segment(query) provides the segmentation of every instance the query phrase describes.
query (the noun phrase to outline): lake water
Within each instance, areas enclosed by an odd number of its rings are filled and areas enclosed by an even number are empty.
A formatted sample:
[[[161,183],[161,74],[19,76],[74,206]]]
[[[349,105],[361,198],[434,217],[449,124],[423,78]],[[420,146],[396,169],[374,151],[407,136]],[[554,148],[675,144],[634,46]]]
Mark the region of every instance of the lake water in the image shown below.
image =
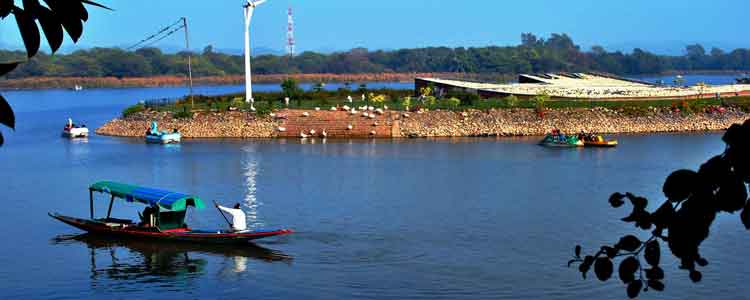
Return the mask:
[[[719,134],[619,135],[621,146],[615,149],[547,149],[535,145],[536,139],[334,140],[301,143],[297,140],[189,140],[178,146],[145,145],[141,140],[94,136],[82,141],[69,141],[58,136],[67,116],[94,128],[117,116],[123,108],[141,99],[180,96],[185,90],[177,88],[66,91],[59,90],[3,92],[17,112],[17,131],[3,130],[7,144],[0,148],[0,185],[4,205],[0,213],[3,241],[0,245],[0,297],[4,299],[159,299],[350,299],[626,299],[625,290],[616,278],[604,284],[592,278],[583,281],[576,269],[564,266],[577,242],[590,251],[635,229],[617,220],[628,212],[610,208],[606,200],[613,191],[629,191],[652,198],[652,207],[661,202],[661,184],[671,170],[696,166],[724,149]],[[47,217],[47,211],[82,217],[88,216],[88,185],[97,180],[113,180],[192,193],[227,204],[241,202],[253,228],[288,227],[298,231],[292,235],[257,242],[257,247],[211,247],[104,240],[78,235],[80,231]],[[667,290],[663,293],[646,293],[642,299],[745,299],[750,265],[744,258],[750,245],[750,237],[736,216],[723,215],[713,224],[711,237],[704,243],[701,253],[711,261],[700,284],[692,284],[664,248]],[[225,223],[214,209],[192,212],[188,220],[194,228],[219,228]],[[140,206],[117,202],[114,217],[133,218]],[[199,93],[214,94],[235,91],[235,87],[200,87]],[[100,216],[107,209],[103,199],[95,204]]]

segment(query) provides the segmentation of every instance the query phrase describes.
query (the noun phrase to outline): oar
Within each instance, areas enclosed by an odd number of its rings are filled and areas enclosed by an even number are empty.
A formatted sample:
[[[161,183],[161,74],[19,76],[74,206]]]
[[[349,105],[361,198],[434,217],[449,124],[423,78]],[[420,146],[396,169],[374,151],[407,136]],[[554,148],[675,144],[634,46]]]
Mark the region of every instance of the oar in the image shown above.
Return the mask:
[[[213,201],[215,205],[215,206],[227,223],[228,223],[231,229],[233,227],[233,225],[227,218],[224,214],[222,210],[218,208],[218,203],[215,202],[217,201]]]

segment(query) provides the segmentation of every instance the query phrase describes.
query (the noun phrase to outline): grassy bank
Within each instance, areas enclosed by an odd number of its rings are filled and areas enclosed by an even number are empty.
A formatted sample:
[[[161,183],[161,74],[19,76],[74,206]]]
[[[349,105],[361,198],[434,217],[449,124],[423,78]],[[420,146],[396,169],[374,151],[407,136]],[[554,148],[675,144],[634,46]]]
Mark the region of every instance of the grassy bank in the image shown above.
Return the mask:
[[[338,106],[358,107],[363,106],[388,107],[393,110],[419,110],[419,109],[460,111],[467,110],[512,109],[516,108],[549,109],[584,108],[602,107],[633,115],[646,115],[657,109],[679,111],[685,114],[711,111],[721,107],[735,107],[750,113],[750,97],[715,98],[686,100],[682,99],[653,100],[603,101],[559,99],[550,99],[545,97],[523,100],[512,97],[500,99],[480,99],[477,95],[456,93],[444,95],[443,97],[414,97],[414,90],[370,89],[362,88],[356,91],[343,89],[336,91],[298,91],[289,102],[288,108],[297,109],[311,109],[318,108],[325,110]],[[195,95],[193,99],[185,98],[170,102],[146,102],[132,106],[123,111],[123,116],[148,109],[150,110],[172,112],[176,118],[190,118],[192,111],[211,111],[218,112],[234,110],[247,111],[250,107],[244,101],[244,93],[216,96]],[[267,114],[275,109],[287,108],[284,101],[286,94],[282,92],[263,92],[254,94],[256,110],[260,114]],[[350,103],[346,97],[350,96],[354,100]],[[361,95],[366,95],[363,101]]]

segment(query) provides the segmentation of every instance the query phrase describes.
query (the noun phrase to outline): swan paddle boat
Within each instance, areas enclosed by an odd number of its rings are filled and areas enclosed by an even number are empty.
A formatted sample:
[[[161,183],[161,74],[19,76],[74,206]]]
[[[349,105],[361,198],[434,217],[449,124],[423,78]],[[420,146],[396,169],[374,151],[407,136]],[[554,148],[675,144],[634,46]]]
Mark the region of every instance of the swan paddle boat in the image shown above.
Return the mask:
[[[71,138],[83,138],[88,137],[89,133],[89,129],[84,125],[78,125],[73,123],[72,119],[68,118],[68,121],[64,127],[62,134],[63,137]]]
[[[89,185],[89,194],[90,214],[89,218],[79,218],[61,215],[57,213],[49,213],[49,216],[64,223],[89,233],[101,235],[119,239],[124,238],[149,239],[166,241],[217,244],[238,244],[247,243],[252,240],[293,233],[290,229],[233,231],[223,230],[203,230],[193,229],[184,223],[188,208],[202,209],[206,206],[199,197],[187,194],[108,181],[103,181]],[[112,218],[112,210],[115,200],[123,200],[127,202],[143,204],[147,206],[139,222],[133,220]],[[102,218],[94,218],[94,193],[106,194],[110,196],[106,217]]]
[[[158,129],[158,125],[156,121],[153,121],[150,128],[147,132],[145,138],[147,143],[163,144],[180,143],[181,141],[181,134],[176,129],[172,131],[174,132],[160,131]]]

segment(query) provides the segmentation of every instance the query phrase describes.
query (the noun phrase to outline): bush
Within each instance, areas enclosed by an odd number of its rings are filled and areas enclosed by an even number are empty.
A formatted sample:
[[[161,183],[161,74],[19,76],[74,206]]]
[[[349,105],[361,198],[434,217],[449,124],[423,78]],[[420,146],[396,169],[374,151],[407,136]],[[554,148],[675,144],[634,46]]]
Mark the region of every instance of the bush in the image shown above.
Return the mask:
[[[450,109],[454,109],[458,107],[461,103],[461,100],[457,98],[450,98],[445,100],[444,101],[444,105]]]
[[[174,113],[173,114],[173,118],[178,119],[192,119],[193,115],[192,112],[189,111],[187,106],[183,106],[182,109]]]
[[[474,93],[462,92],[451,91],[447,93],[446,93],[444,98],[446,99],[455,98],[460,100],[460,105],[465,106],[472,106],[480,102],[481,98],[478,94]]]
[[[140,103],[129,107],[124,110],[123,109],[122,116],[124,118],[126,118],[133,114],[140,112],[145,111],[145,105]]]
[[[503,99],[505,103],[505,105],[509,108],[515,108],[518,104],[519,100],[515,95],[512,95],[508,96]]]

